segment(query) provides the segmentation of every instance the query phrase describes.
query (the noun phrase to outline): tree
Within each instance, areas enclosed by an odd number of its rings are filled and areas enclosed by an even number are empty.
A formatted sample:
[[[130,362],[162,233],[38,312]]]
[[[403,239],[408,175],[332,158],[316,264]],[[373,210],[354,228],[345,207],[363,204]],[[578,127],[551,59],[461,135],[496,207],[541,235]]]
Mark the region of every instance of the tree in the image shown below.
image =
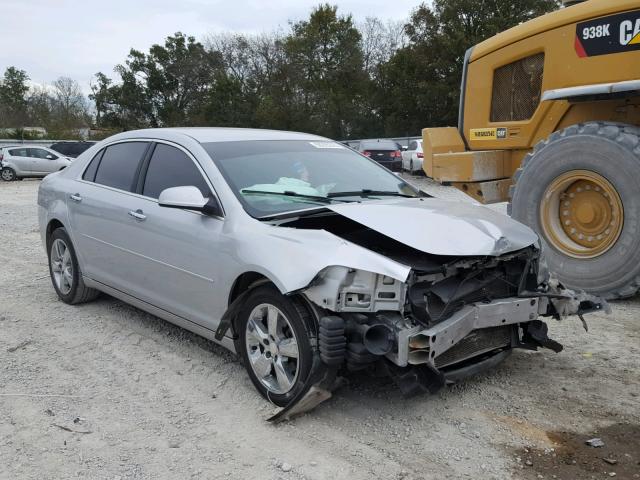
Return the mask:
[[[27,100],[26,96],[29,89],[28,84],[29,78],[25,71],[12,66],[5,70],[2,80],[0,82],[0,126],[5,127],[14,128],[24,126],[27,121]]]
[[[54,128],[62,134],[87,126],[90,122],[88,111],[88,106],[84,95],[78,83],[74,80],[68,77],[60,77],[52,83],[53,110],[55,118]]]
[[[379,66],[389,60],[397,50],[405,46],[407,39],[403,22],[389,20],[385,23],[376,17],[367,17],[364,21],[357,26],[361,36],[361,46],[363,54],[363,66],[365,70],[372,78],[377,76]]]
[[[164,45],[152,45],[148,54],[132,49],[124,65],[117,65],[116,72],[120,75],[122,82],[115,93],[119,104],[138,119],[139,126],[148,125],[154,127],[192,124],[191,119],[197,116],[202,105],[201,100],[215,80],[215,76],[222,66],[220,55],[215,52],[207,51],[201,43],[195,41],[195,38],[179,32],[166,38]]]
[[[210,35],[205,42],[206,48],[220,56],[224,67],[216,74],[214,83],[209,90],[204,107],[204,111],[201,121],[208,125],[225,126],[264,126],[257,118],[259,104],[269,88],[273,72],[277,67],[282,50],[279,33],[275,32],[270,34],[248,35],[231,33]]]
[[[227,33],[210,35],[201,43],[181,33],[167,37],[162,45],[153,45],[147,53],[132,49],[125,62],[115,67],[117,78],[113,80],[100,72],[95,77],[90,98],[95,102],[97,124],[102,127],[125,130],[150,126],[197,125],[262,127],[304,131],[341,139],[383,136],[415,135],[423,127],[456,124],[463,57],[468,48],[490,36],[557,7],[557,0],[520,0],[516,9],[511,0],[434,0],[418,7],[405,26],[371,17],[357,26],[350,15],[339,15],[337,7],[323,4],[313,9],[307,19],[291,24],[289,30],[257,35]]]
[[[294,84],[289,86],[289,90],[295,102],[295,110],[289,112],[298,128],[336,138],[347,138],[358,131],[358,118],[361,113],[362,97],[366,91],[364,87],[367,77],[363,67],[363,56],[360,42],[361,36],[354,24],[351,16],[338,16],[337,7],[324,4],[313,10],[308,20],[302,21],[293,25],[291,34],[285,39],[284,46],[288,61],[287,70],[288,76],[294,79]]]
[[[423,4],[415,10],[405,28],[410,44],[400,50],[382,67],[379,94],[381,109],[386,121],[386,132],[390,135],[403,135],[418,132],[423,127],[456,124],[459,99],[459,91],[464,55],[467,49],[485,39],[520,23],[558,8],[557,0],[520,0],[516,9],[511,0],[434,0],[432,6]]]

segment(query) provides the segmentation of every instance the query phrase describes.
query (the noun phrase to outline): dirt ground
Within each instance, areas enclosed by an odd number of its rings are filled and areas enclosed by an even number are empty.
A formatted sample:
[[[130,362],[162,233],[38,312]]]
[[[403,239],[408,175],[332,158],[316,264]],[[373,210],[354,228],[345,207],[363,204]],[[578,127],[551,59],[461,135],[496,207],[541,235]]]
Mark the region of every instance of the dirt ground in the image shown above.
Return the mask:
[[[353,479],[568,479],[640,478],[640,297],[614,303],[612,315],[589,315],[589,333],[585,333],[579,321],[551,322],[550,335],[565,345],[563,353],[517,351],[497,369],[431,396],[404,399],[389,381],[356,375],[315,411],[284,424],[272,425],[265,421],[275,409],[259,396],[234,356],[212,343],[105,295],[93,303],[72,307],[58,301],[49,280],[45,253],[38,232],[36,210],[37,181],[0,183],[0,286],[0,479],[143,479],[168,478]],[[436,195],[467,201],[462,194],[419,178],[415,181]],[[596,436],[606,444],[598,449],[583,443]]]

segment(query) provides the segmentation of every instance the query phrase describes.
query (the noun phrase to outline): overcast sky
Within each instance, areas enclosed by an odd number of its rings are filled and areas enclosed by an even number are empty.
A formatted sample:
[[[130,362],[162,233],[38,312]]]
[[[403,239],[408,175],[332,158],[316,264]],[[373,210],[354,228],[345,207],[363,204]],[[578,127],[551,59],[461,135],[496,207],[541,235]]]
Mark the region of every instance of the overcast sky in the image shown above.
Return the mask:
[[[34,83],[51,83],[60,76],[69,76],[77,80],[86,92],[92,75],[99,71],[113,77],[113,67],[125,60],[130,48],[146,51],[153,43],[162,43],[165,37],[178,31],[201,38],[208,33],[225,31],[246,32],[272,31],[279,26],[286,27],[288,22],[307,18],[312,8],[319,4],[319,0],[45,0],[0,0],[0,10],[2,18],[0,65],[2,73],[7,66],[15,66],[26,71]],[[420,0],[335,0],[330,4],[337,4],[339,13],[351,13],[357,22],[368,16],[397,20],[408,18],[411,11],[419,5]]]

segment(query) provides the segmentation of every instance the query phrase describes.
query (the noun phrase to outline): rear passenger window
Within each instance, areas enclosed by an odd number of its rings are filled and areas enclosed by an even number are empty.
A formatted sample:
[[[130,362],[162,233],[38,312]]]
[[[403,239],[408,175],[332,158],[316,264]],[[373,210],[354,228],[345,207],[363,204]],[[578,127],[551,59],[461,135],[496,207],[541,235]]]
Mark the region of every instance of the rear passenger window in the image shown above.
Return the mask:
[[[95,155],[88,166],[83,174],[82,178],[87,181],[94,182],[97,169],[104,150],[102,150],[97,154]]]
[[[143,195],[157,199],[162,191],[167,188],[182,186],[193,186],[198,187],[204,197],[211,197],[211,192],[202,175],[191,158],[182,151],[174,147],[163,144],[157,144],[150,160],[143,187]]]
[[[106,148],[99,164],[95,178],[96,183],[127,191],[133,191],[134,187],[133,183],[139,163],[148,145],[148,142],[128,142],[112,145]]]
[[[27,149],[25,148],[21,148],[19,149],[15,149],[9,150],[9,152],[12,156],[27,157]]]

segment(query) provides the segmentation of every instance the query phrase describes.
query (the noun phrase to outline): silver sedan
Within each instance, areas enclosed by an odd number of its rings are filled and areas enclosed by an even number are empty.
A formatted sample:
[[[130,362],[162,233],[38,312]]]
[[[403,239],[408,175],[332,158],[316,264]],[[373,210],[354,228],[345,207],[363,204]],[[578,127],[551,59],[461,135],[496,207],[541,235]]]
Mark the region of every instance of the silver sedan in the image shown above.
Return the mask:
[[[240,355],[257,390],[275,405],[286,407],[277,418],[284,418],[310,408],[329,397],[337,376],[351,371],[373,369],[386,371],[406,395],[435,390],[503,360],[513,349],[547,347],[558,351],[562,347],[547,337],[546,325],[538,316],[563,316],[603,308],[599,300],[565,290],[540,267],[537,236],[527,227],[481,206],[448,202],[429,197],[368,158],[326,138],[299,133],[241,129],[195,128],[138,130],[117,135],[94,145],[63,171],[47,176],[39,188],[39,220],[53,285],[61,301],[72,304],[90,301],[101,291],[222,344]]]

